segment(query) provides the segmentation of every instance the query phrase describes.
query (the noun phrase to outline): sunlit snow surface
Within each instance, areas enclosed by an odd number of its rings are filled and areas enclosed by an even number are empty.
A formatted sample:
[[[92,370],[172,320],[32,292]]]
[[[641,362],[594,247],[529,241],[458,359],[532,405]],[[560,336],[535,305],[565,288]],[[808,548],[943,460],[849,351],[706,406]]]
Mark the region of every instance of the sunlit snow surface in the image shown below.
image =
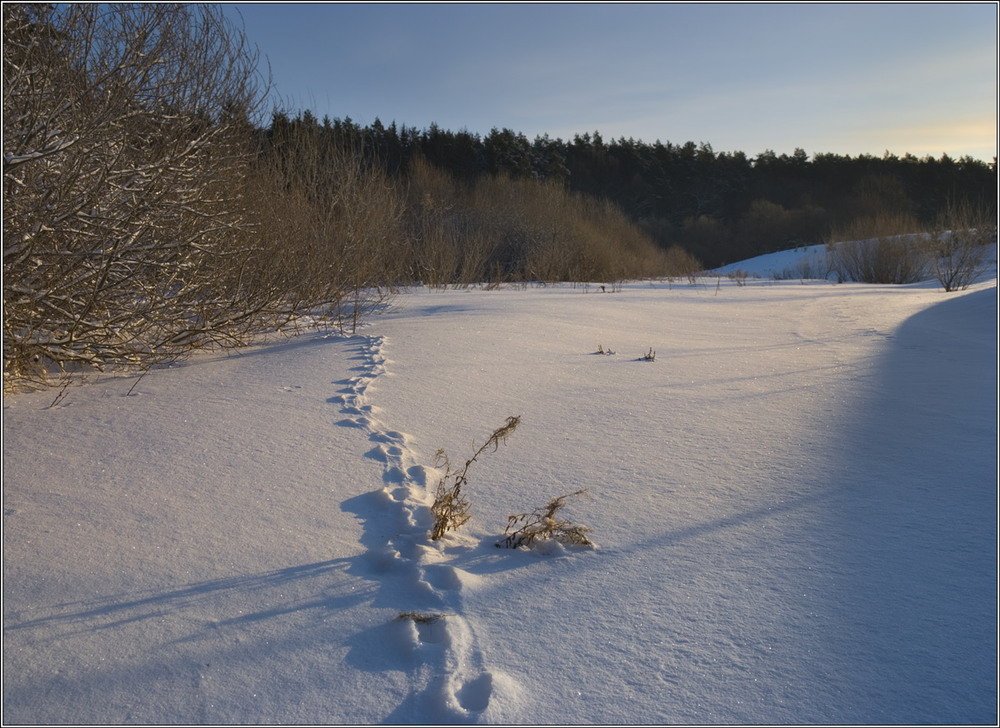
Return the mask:
[[[53,408],[54,391],[3,398],[3,719],[5,723],[995,723],[997,719],[997,294],[995,271],[968,291],[947,295],[936,285],[876,286],[762,278],[632,283],[602,292],[599,285],[408,291],[354,336],[307,334],[230,356],[205,355],[141,379],[107,377],[73,388]],[[468,470],[472,521],[438,542],[428,539],[439,447],[460,466],[510,414],[523,420],[505,446],[485,452]],[[498,550],[507,518],[583,487],[590,497],[571,502],[565,515],[591,530],[596,549]]]

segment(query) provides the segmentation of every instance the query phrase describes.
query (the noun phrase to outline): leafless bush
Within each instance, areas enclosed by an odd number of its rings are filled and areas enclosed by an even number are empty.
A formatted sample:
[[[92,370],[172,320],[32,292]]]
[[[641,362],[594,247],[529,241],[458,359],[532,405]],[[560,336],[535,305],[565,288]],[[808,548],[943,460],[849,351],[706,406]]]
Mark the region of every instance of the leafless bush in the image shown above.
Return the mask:
[[[830,269],[835,272],[840,280],[884,284],[904,284],[919,281],[927,270],[927,260],[925,248],[921,241],[921,227],[911,215],[899,213],[879,213],[868,217],[857,218],[850,226],[834,231],[830,242],[826,245]]]
[[[260,217],[261,238],[274,260],[289,259],[295,274],[288,284],[288,293],[310,302],[343,328],[348,323],[354,331],[361,317],[386,300],[394,289],[394,284],[407,277],[405,262],[407,252],[403,221],[405,202],[397,187],[376,161],[364,155],[360,142],[335,139],[330,129],[309,118],[273,125],[276,131],[255,170],[260,201],[271,214]]]
[[[413,241],[412,277],[434,285],[518,281],[617,281],[625,279],[687,273],[699,265],[679,248],[664,252],[614,205],[570,192],[558,183],[504,176],[484,177],[470,183],[462,182],[418,159],[410,165],[407,221]]]
[[[785,242],[792,234],[795,216],[794,212],[787,210],[781,205],[765,199],[757,199],[752,202],[740,220],[734,233],[747,241],[757,244],[775,245]]]
[[[914,236],[901,236],[893,238],[880,238],[857,241],[841,242],[832,247],[831,267],[837,274],[840,280],[869,283],[888,284],[904,284],[919,281],[926,271],[926,260],[923,247]]]
[[[459,201],[459,185],[447,172],[429,164],[422,156],[411,160],[406,187],[406,219],[411,247],[408,263],[411,278],[435,287],[458,282],[465,277],[461,275],[463,254],[470,246],[480,248],[472,242],[463,246],[462,236],[470,231],[465,228],[466,217],[461,214],[464,204]]]
[[[732,235],[752,250],[769,250],[786,248],[792,243],[805,240],[819,239],[825,214],[821,208],[808,204],[798,209],[789,210],[778,204],[765,199],[758,199],[753,201],[738,222],[733,225]]]
[[[264,96],[256,69],[256,54],[216,7],[197,5],[3,5],[4,237],[4,384],[32,378],[49,366],[133,364],[143,366],[178,356],[198,345],[237,342],[273,314],[274,292],[248,284],[255,257],[245,235],[249,221],[240,200],[252,155],[250,122]]]
[[[727,272],[727,278],[728,278],[736,283],[738,287],[743,287],[745,284],[748,277],[748,272],[743,270],[737,270]]]
[[[988,245],[996,241],[996,228],[986,215],[966,203],[949,202],[930,238],[928,249],[929,271],[947,292],[964,289],[984,274],[989,266]]]
[[[462,487],[467,484],[467,472],[472,463],[491,445],[495,452],[501,443],[505,444],[507,439],[516,429],[521,422],[518,416],[507,417],[505,424],[493,432],[487,440],[465,464],[461,471],[452,471],[447,456],[443,450],[437,450],[435,467],[444,467],[445,473],[439,481],[431,511],[434,517],[434,522],[431,532],[431,540],[437,540],[444,536],[448,530],[455,530],[468,521],[471,516],[469,503],[462,491]]]
[[[339,181],[332,207],[336,234],[335,238],[341,261],[346,268],[345,281],[348,285],[348,295],[344,301],[349,314],[352,330],[356,330],[360,318],[372,311],[386,300],[403,274],[402,260],[404,234],[402,224],[403,204],[393,184],[379,167],[363,161],[360,155],[340,159],[341,166],[335,169]],[[349,316],[341,315],[342,322]]]
[[[681,247],[677,245],[672,245],[665,253],[665,268],[663,275],[667,277],[694,277],[696,273],[702,270],[702,265],[697,259]]]
[[[582,489],[571,493],[562,495],[549,501],[547,505],[532,512],[509,516],[504,540],[496,545],[511,548],[525,547],[530,548],[542,541],[556,541],[567,545],[590,546],[594,545],[586,535],[591,530],[586,527],[574,524],[570,521],[556,516],[565,507],[568,500],[586,494],[588,489]]]

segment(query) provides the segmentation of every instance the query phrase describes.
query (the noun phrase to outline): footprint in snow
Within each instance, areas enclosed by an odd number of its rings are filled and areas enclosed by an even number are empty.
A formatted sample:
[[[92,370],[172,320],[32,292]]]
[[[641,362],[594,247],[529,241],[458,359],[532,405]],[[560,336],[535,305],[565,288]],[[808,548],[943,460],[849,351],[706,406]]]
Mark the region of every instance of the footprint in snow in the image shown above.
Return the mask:
[[[461,588],[462,583],[457,571],[454,567],[446,564],[431,564],[423,568],[423,579],[435,589],[449,590]]]

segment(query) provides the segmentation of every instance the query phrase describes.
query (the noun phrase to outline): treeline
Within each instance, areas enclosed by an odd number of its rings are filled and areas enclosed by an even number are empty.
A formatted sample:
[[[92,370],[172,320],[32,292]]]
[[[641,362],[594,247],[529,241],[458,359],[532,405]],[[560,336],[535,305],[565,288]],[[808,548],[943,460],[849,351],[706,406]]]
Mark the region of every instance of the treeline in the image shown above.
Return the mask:
[[[450,132],[433,124],[425,130],[378,121],[359,126],[349,118],[318,121],[309,110],[292,119],[280,112],[274,116],[270,134],[301,127],[317,127],[332,138],[355,141],[393,177],[405,173],[417,157],[467,183],[499,174],[513,179],[544,181],[587,196],[612,202],[662,249],[679,245],[709,268],[806,243],[824,242],[841,231],[871,229],[871,235],[885,233],[889,219],[896,233],[910,233],[934,226],[949,204],[971,205],[987,219],[996,217],[997,193],[996,159],[991,164],[967,156],[960,158],[886,154],[851,156],[795,150],[792,155],[764,152],[752,158],[743,152],[715,152],[710,144],[645,142],[621,138],[605,142],[599,132],[576,135],[569,141],[543,135],[532,140],[509,129],[494,129],[484,136],[463,130]]]
[[[367,129],[326,121],[321,125],[308,111],[292,120],[277,113],[269,130],[262,132],[261,159],[277,182],[309,203],[311,211],[297,211],[301,217],[319,220],[335,214],[315,232],[315,249],[324,249],[346,235],[363,235],[365,256],[377,269],[369,273],[390,284],[420,282],[433,285],[535,281],[615,281],[630,278],[689,274],[699,268],[699,262],[677,246],[661,248],[613,202],[572,191],[559,181],[499,171],[475,175],[450,170],[427,159],[418,147],[409,148],[405,165]],[[359,184],[377,188],[381,193],[349,194]],[[336,259],[343,260],[343,252],[334,245]],[[351,265],[354,269],[363,263],[356,259]]]

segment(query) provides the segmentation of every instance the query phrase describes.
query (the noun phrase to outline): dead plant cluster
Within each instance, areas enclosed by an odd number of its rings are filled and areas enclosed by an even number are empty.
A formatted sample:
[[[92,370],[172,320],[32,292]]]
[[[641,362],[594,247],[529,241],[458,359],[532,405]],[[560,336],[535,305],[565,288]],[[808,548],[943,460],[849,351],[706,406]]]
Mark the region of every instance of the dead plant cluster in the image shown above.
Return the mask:
[[[470,504],[461,489],[467,484],[467,472],[472,463],[491,446],[495,452],[501,443],[506,444],[507,439],[516,429],[520,423],[520,416],[507,417],[505,424],[493,432],[487,440],[465,464],[461,471],[452,471],[447,457],[443,450],[438,450],[436,457],[436,467],[444,467],[445,473],[438,482],[435,500],[431,507],[434,523],[430,534],[432,540],[440,539],[450,530],[455,530],[471,519]],[[557,516],[566,505],[568,500],[586,494],[586,488],[551,499],[547,505],[532,512],[509,516],[504,540],[495,545],[509,548],[532,547],[541,541],[555,541],[569,545],[593,546],[585,534],[590,530]],[[409,614],[401,614],[400,618],[416,618]]]
[[[441,613],[426,613],[411,611],[401,612],[395,619],[401,621],[410,620],[417,624],[429,624],[445,618],[450,615]]]
[[[590,529],[574,524],[570,521],[557,516],[569,499],[588,494],[586,488],[551,499],[547,505],[532,512],[509,516],[504,541],[497,543],[497,547],[514,548],[522,547],[530,548],[538,541],[555,541],[569,545],[586,546],[593,545],[586,535]]]
[[[727,273],[727,277],[735,282],[738,287],[743,287],[746,283],[748,276],[748,272],[743,270],[736,270]]]

